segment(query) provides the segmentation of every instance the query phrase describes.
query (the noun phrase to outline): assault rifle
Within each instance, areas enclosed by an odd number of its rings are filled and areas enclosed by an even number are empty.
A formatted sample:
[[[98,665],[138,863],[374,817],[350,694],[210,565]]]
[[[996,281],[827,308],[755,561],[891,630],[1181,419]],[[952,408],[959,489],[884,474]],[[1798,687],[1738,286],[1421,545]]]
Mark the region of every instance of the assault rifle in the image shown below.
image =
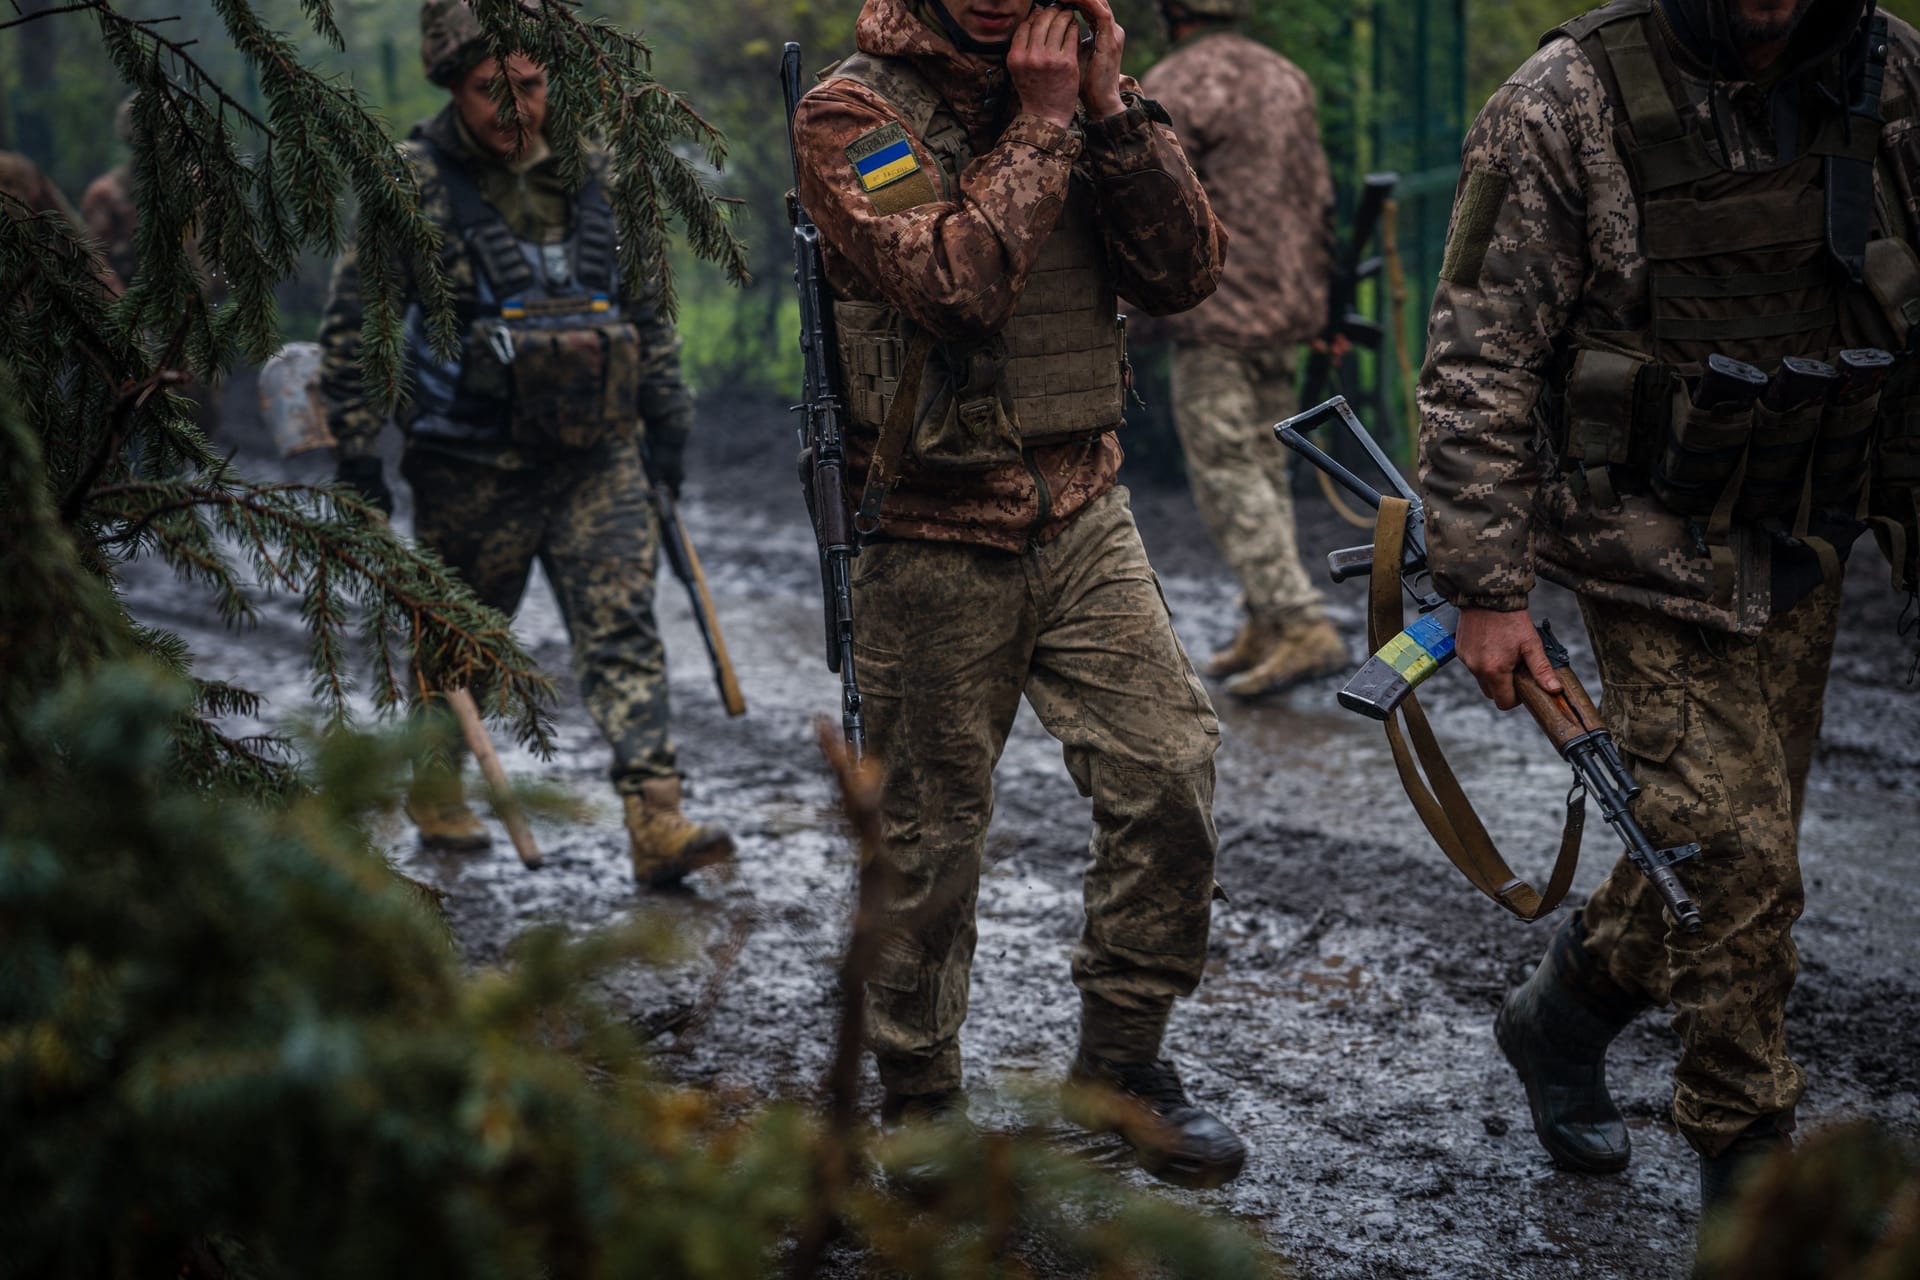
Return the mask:
[[[1342,337],[1354,347],[1378,350],[1385,336],[1382,325],[1358,310],[1358,289],[1363,282],[1380,274],[1385,261],[1381,255],[1366,256],[1366,249],[1377,233],[1386,204],[1399,182],[1397,173],[1367,174],[1355,211],[1351,240],[1343,251],[1337,248],[1328,286],[1328,321],[1320,336],[1323,349],[1314,349],[1307,364],[1302,391],[1303,401],[1316,402],[1328,393],[1334,369],[1333,342]]]
[[[817,541],[822,582],[827,665],[842,681],[842,734],[857,758],[864,753],[865,739],[861,696],[855,675],[851,567],[859,547],[846,502],[844,481],[845,451],[831,311],[828,306],[818,230],[798,198],[799,167],[793,135],[793,120],[802,92],[799,44],[790,41],[784,45],[781,70],[794,189],[787,198],[795,258],[795,278],[800,304],[800,341],[804,365],[803,396],[793,410],[800,415],[798,473]]]
[[[1591,795],[1622,841],[1629,859],[1647,877],[1682,931],[1697,933],[1703,922],[1673,867],[1700,854],[1697,842],[1664,849],[1653,845],[1630,811],[1640,791],[1621,752],[1570,665],[1570,657],[1544,621],[1536,625],[1562,692],[1550,695],[1522,664],[1513,675],[1522,701],[1574,774],[1559,857],[1545,893],[1537,892],[1508,868],[1452,774],[1414,695],[1415,688],[1454,659],[1459,611],[1435,590],[1428,565],[1422,501],[1340,396],[1333,398],[1275,427],[1281,442],[1381,514],[1373,545],[1339,550],[1329,556],[1330,575],[1337,583],[1366,572],[1370,578],[1369,641],[1375,652],[1339,692],[1341,705],[1385,723],[1402,781],[1431,834],[1460,870],[1483,891],[1523,918],[1535,919],[1554,908],[1569,886],[1577,859],[1586,796]],[[1305,438],[1305,433],[1327,419],[1339,419],[1397,495],[1384,495]],[[1420,617],[1403,629],[1401,592],[1413,598]],[[1414,743],[1411,752],[1396,716],[1401,718]],[[1416,755],[1427,781],[1413,768]]]

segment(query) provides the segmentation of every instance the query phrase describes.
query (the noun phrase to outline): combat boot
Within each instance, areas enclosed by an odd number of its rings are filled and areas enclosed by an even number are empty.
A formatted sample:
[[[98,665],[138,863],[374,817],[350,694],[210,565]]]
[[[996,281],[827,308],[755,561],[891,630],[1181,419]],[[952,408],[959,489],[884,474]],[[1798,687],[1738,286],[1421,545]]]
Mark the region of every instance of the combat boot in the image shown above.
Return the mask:
[[[1249,616],[1241,624],[1228,646],[1213,653],[1202,673],[1209,679],[1221,679],[1238,674],[1254,666],[1270,653],[1278,638],[1277,628]]]
[[[490,832],[467,804],[459,777],[449,778],[435,776],[429,779],[417,779],[403,803],[404,811],[417,828],[419,841],[423,847],[445,851],[475,851],[487,848],[491,842]]]
[[[1345,644],[1330,622],[1322,618],[1284,625],[1275,640],[1257,663],[1226,680],[1224,686],[1226,693],[1241,699],[1254,699],[1281,692],[1305,681],[1342,671],[1350,664]]]
[[[956,1088],[920,1094],[900,1094],[889,1089],[884,1092],[880,1113],[882,1133],[891,1139],[915,1128],[938,1129],[943,1136],[935,1142],[924,1145],[918,1142],[881,1163],[888,1181],[910,1196],[922,1199],[930,1197],[948,1180],[956,1166],[956,1147],[971,1144],[979,1135],[969,1116],[966,1093]]]
[[[638,794],[624,795],[625,819],[631,842],[631,854],[636,882],[654,889],[676,885],[691,871],[727,860],[733,852],[733,838],[721,828],[692,822],[680,812],[681,783],[677,777],[644,781]]]
[[[1733,1205],[1749,1179],[1777,1153],[1792,1147],[1790,1113],[1758,1117],[1720,1155],[1700,1157],[1700,1222],[1703,1228],[1710,1219]]]
[[[1187,1188],[1208,1189],[1225,1185],[1241,1172],[1248,1154],[1242,1141],[1222,1120],[1191,1102],[1172,1063],[1164,1059],[1138,1063],[1118,1062],[1080,1050],[1073,1064],[1062,1097],[1063,1114],[1072,1122],[1094,1132],[1114,1132],[1134,1148],[1142,1168],[1155,1177]]]
[[[1583,947],[1578,915],[1562,923],[1534,974],[1506,997],[1495,1023],[1497,1043],[1522,1080],[1537,1138],[1557,1166],[1582,1173],[1613,1173],[1627,1167],[1631,1144],[1625,1121],[1606,1085],[1604,1058],[1609,1045],[1645,1006],[1605,978]]]

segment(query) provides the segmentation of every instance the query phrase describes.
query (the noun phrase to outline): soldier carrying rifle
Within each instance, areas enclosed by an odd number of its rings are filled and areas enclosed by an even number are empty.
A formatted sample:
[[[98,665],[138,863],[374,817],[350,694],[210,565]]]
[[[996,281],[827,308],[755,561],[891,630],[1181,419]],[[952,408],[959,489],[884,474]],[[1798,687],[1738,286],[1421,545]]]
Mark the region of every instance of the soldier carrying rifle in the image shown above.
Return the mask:
[[[1535,975],[1506,999],[1496,1030],[1523,1081],[1541,1143],[1562,1167],[1599,1174],[1627,1165],[1629,1132],[1603,1078],[1606,1046],[1642,1010],[1671,1005],[1682,1046],[1672,1103],[1675,1123],[1700,1156],[1702,1212],[1712,1212],[1750,1162],[1788,1144],[1805,1077],[1786,1052],[1785,1007],[1797,964],[1791,929],[1803,906],[1797,834],[1850,547],[1871,526],[1894,561],[1896,588],[1913,591],[1920,425],[1910,345],[1920,310],[1915,96],[1920,90],[1920,37],[1862,0],[1618,0],[1561,26],[1492,98],[1470,132],[1421,383],[1421,476],[1434,581],[1459,610],[1458,653],[1499,707],[1515,705],[1515,668],[1560,688],[1525,608],[1537,572],[1578,592],[1605,686],[1605,713],[1643,789],[1636,814],[1655,842],[1703,846],[1685,873],[1704,927],[1689,935],[1664,914],[1652,885],[1625,859],[1557,933]]]

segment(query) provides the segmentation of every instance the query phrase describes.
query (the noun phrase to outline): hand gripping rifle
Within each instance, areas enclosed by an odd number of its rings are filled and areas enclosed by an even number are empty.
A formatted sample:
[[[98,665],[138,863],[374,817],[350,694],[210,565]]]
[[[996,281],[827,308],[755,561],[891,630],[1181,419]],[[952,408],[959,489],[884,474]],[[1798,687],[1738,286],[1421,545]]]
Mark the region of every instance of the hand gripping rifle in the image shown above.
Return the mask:
[[[851,567],[859,547],[847,506],[844,483],[845,454],[832,319],[827,303],[819,232],[798,199],[798,158],[793,136],[793,120],[802,93],[799,44],[788,41],[784,46],[781,69],[794,188],[787,198],[795,257],[795,278],[800,304],[800,341],[804,364],[803,399],[793,410],[800,415],[798,473],[817,540],[822,581],[827,665],[840,676],[842,688],[842,728],[847,743],[857,757],[864,754],[865,740],[861,696],[855,675]]]
[[[1697,842],[1664,849],[1654,846],[1632,815],[1631,804],[1641,791],[1598,711],[1570,667],[1570,657],[1544,621],[1536,626],[1563,692],[1549,695],[1522,664],[1513,675],[1522,701],[1574,774],[1560,850],[1544,893],[1517,876],[1496,848],[1445,760],[1413,689],[1454,658],[1459,611],[1435,591],[1428,566],[1422,502],[1341,397],[1336,397],[1275,427],[1282,442],[1378,512],[1374,544],[1332,552],[1329,573],[1336,583],[1366,572],[1370,577],[1369,644],[1374,653],[1339,693],[1340,704],[1384,723],[1400,778],[1423,822],[1449,859],[1481,890],[1523,919],[1537,919],[1556,908],[1570,885],[1578,857],[1587,796],[1591,795],[1626,847],[1627,856],[1650,881],[1681,930],[1698,933],[1702,918],[1673,868],[1701,852]],[[1398,495],[1385,496],[1308,440],[1303,434],[1328,418],[1338,418]],[[1414,599],[1420,617],[1403,629],[1402,590]]]
[[[1313,350],[1306,367],[1302,396],[1306,402],[1317,402],[1328,393],[1334,370],[1333,341],[1342,336],[1354,347],[1378,350],[1384,340],[1383,326],[1357,309],[1359,285],[1381,273],[1385,259],[1382,255],[1364,256],[1381,224],[1383,212],[1399,181],[1397,173],[1379,173],[1366,175],[1354,216],[1351,241],[1343,252],[1337,249],[1329,282],[1327,323],[1320,336],[1322,348]]]

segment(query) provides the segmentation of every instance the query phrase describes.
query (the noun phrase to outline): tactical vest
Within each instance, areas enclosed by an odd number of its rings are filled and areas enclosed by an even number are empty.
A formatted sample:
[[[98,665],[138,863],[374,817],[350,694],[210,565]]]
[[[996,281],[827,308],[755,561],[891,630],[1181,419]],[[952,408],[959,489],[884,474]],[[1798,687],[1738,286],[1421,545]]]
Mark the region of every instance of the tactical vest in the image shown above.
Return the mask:
[[[409,310],[406,329],[413,379],[412,394],[399,419],[410,435],[473,444],[510,444],[532,449],[588,447],[606,435],[632,431],[638,425],[639,331],[621,315],[614,216],[597,175],[592,175],[576,197],[572,229],[565,241],[539,242],[520,238],[483,195],[462,161],[428,140],[426,154],[451,206],[451,225],[445,229],[445,255],[467,254],[477,284],[472,296],[455,299],[460,345],[451,360],[435,353],[418,303]]]
[[[999,333],[980,343],[932,343],[905,456],[925,467],[956,469],[988,466],[1016,459],[1023,447],[1083,439],[1122,425],[1125,352],[1124,330],[1097,226],[1091,184],[1075,176],[1058,222],[1044,244],[1009,321]],[[884,302],[834,301],[839,360],[849,419],[856,428],[878,433],[909,364],[919,326]],[[903,60],[856,53],[822,78],[850,80],[883,96],[939,162],[934,182],[941,199],[957,199],[959,175],[974,158],[965,127],[919,73]]]
[[[1834,105],[1809,88],[1801,152],[1770,171],[1735,172],[1714,154],[1702,126],[1680,99],[1680,75],[1649,0],[1615,0],[1547,34],[1576,41],[1607,87],[1640,219],[1647,292],[1625,315],[1581,313],[1542,407],[1562,459],[1585,500],[1611,508],[1623,492],[1646,492],[1695,523],[1723,587],[1730,589],[1729,530],[1734,519],[1753,520],[1792,540],[1814,542],[1819,529],[1848,530],[1847,542],[1863,527],[1876,442],[1890,467],[1910,429],[1897,423],[1878,434],[1881,387],[1861,385],[1803,404],[1696,405],[1707,356],[1723,354],[1775,376],[1787,356],[1833,361],[1843,349],[1877,347],[1904,355],[1920,311],[1920,264],[1905,239],[1904,216],[1875,215],[1873,174],[1882,136],[1881,93],[1887,42],[1885,18],[1876,16],[1849,48],[1849,102]],[[1834,571],[1831,547],[1818,545],[1823,575]]]

